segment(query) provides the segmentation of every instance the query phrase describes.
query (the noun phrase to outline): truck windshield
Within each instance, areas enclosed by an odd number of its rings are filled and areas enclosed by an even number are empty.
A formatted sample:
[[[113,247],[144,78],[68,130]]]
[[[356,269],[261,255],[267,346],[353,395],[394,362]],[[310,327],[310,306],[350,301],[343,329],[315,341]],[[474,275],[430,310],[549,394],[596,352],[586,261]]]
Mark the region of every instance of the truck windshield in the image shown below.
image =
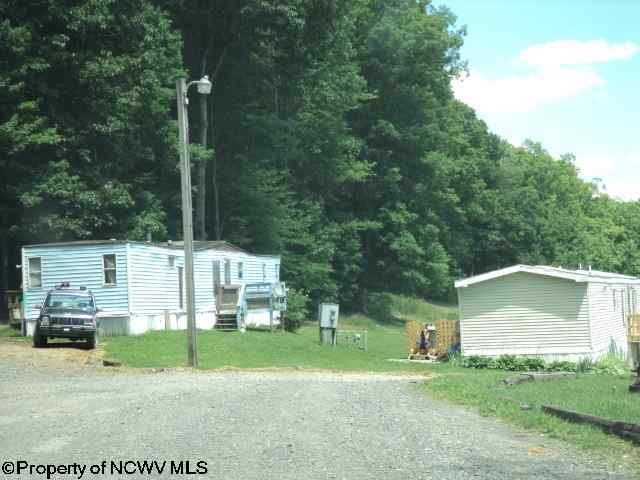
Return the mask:
[[[56,293],[52,293],[47,296],[45,304],[46,307],[59,308],[82,309],[94,308],[93,300],[91,296]]]

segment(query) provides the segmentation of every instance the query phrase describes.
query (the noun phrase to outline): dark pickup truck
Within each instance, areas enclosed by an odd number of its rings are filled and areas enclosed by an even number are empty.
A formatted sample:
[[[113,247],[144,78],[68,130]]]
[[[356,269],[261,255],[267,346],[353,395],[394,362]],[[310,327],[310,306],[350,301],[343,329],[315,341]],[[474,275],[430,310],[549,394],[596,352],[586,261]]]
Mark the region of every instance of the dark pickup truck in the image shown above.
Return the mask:
[[[99,310],[96,306],[95,299],[92,293],[84,288],[76,289],[70,288],[69,284],[63,284],[55,289],[48,292],[44,302],[40,308],[40,312],[35,329],[33,339],[34,348],[46,346],[48,338],[66,338],[74,340],[86,340],[87,348],[94,349],[97,343],[97,325],[96,316]]]

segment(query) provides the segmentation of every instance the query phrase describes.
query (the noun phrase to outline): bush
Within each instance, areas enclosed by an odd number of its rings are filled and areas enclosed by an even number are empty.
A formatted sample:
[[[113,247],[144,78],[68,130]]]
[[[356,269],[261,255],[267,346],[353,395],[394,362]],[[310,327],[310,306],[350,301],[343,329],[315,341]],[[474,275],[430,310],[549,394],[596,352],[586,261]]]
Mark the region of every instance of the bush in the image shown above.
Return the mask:
[[[297,290],[293,288],[289,288],[287,294],[287,310],[285,314],[284,326],[286,331],[295,331],[299,329],[303,321],[307,320],[309,317],[309,310],[308,306],[310,301],[309,297],[303,290]]]
[[[484,369],[482,368],[510,371],[528,372],[543,371],[575,371],[575,365],[571,362],[554,362],[547,365],[543,359],[539,357],[523,357],[512,355],[502,355],[498,357],[472,356],[462,359],[462,367]]]
[[[512,355],[502,355],[502,356],[492,359],[489,364],[489,368],[510,371],[540,371],[544,369],[544,360],[537,357],[520,357]]]
[[[560,372],[558,371],[577,372],[577,367],[576,363],[568,361],[554,361],[547,364],[545,368],[545,372]]]
[[[393,300],[392,296],[387,293],[369,293],[365,295],[364,300],[363,310],[366,315],[374,319],[380,323],[385,323],[390,322],[394,319],[392,310]]]
[[[470,356],[464,358],[462,363],[463,367],[470,368],[474,368],[481,369],[488,368],[492,360],[491,358],[482,356]]]
[[[591,357],[583,357],[579,359],[579,360],[576,364],[576,371],[580,373],[586,373],[592,371],[595,363]]]
[[[527,368],[527,371],[544,371],[545,366],[545,362],[542,358],[538,357],[525,357],[525,364]]]
[[[623,357],[613,354],[607,354],[595,363],[593,367],[594,373],[602,375],[623,376],[629,374],[629,364]]]

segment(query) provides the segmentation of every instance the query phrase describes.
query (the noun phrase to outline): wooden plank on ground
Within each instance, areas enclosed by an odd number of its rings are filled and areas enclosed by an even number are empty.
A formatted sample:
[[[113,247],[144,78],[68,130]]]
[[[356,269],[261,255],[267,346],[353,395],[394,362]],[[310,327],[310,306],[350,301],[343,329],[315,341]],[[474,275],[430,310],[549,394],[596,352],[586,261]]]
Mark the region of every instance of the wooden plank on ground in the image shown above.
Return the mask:
[[[514,377],[510,377],[502,380],[502,383],[510,386],[532,381],[542,381],[564,379],[576,379],[576,372],[527,372]]]
[[[619,421],[614,421],[595,416],[561,408],[553,405],[542,405],[543,412],[577,423],[589,424],[599,428],[606,432],[631,441],[636,444],[640,445],[640,425],[636,424]]]

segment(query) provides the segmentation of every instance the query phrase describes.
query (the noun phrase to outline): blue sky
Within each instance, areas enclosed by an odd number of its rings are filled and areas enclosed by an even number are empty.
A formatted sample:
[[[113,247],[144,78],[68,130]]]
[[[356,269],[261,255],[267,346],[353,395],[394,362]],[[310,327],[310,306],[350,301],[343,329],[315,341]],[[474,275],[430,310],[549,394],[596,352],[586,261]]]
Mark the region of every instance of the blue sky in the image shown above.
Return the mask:
[[[454,91],[457,97],[475,108],[480,118],[487,122],[491,130],[515,144],[519,144],[526,138],[541,142],[553,155],[573,153],[582,176],[588,180],[599,177],[610,195],[627,200],[638,200],[640,193],[640,0],[612,0],[608,2],[589,0],[433,0],[434,5],[446,5],[458,16],[458,25],[467,25],[467,34],[462,52],[469,65],[469,76],[454,83]]]

